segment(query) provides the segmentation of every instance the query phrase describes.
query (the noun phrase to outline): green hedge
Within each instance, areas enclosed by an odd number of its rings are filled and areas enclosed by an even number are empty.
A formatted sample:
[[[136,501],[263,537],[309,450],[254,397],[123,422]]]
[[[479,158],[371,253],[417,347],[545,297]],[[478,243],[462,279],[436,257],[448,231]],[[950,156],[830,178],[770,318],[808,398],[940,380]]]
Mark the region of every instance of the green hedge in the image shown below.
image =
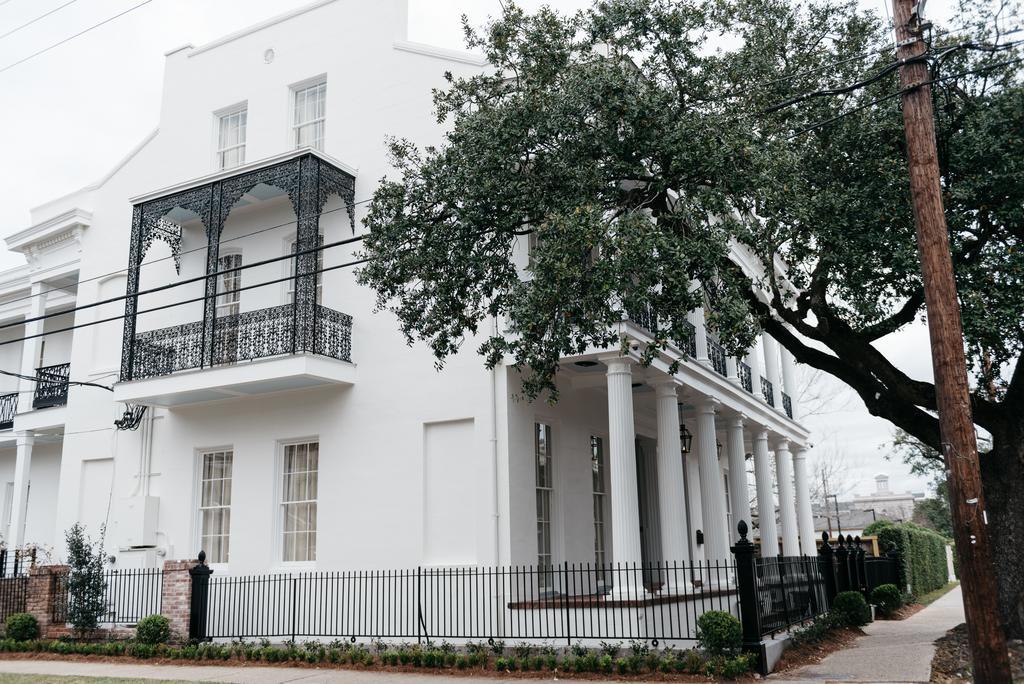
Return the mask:
[[[877,533],[882,551],[887,551],[893,543],[899,552],[901,561],[900,573],[901,577],[901,590],[908,587],[908,592],[914,596],[920,596],[945,586],[948,580],[945,548],[948,541],[941,535],[912,523],[899,523],[879,529]]]

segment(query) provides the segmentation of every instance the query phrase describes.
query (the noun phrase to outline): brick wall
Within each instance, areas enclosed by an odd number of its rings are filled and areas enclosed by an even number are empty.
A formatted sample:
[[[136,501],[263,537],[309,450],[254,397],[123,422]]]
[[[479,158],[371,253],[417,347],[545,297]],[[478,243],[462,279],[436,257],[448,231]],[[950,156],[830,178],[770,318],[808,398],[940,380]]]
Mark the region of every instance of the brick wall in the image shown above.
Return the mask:
[[[30,567],[29,574],[26,603],[26,611],[35,617],[39,625],[40,635],[44,638],[58,638],[71,632],[66,625],[53,622],[53,609],[57,593],[58,577],[66,574],[68,570],[67,565],[51,565]]]

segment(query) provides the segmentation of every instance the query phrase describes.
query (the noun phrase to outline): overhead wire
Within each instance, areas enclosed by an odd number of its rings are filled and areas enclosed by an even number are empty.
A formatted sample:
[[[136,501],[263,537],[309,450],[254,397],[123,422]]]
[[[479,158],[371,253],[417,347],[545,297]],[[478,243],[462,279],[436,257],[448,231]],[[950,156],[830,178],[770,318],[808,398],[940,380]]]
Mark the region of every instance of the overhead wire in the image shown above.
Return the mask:
[[[66,0],[68,1],[49,11],[2,34],[0,34],[0,39],[5,38],[53,14],[77,1],[78,0]]]

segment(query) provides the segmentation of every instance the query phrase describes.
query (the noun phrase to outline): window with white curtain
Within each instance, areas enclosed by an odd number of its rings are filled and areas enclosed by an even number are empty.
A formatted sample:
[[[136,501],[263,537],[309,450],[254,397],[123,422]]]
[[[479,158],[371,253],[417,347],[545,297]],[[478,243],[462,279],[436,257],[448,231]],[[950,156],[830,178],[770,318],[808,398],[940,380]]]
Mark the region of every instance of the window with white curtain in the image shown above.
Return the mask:
[[[242,266],[242,256],[241,252],[237,252],[220,256],[218,263],[219,278],[216,311],[218,318],[239,313],[241,279],[241,270],[228,271],[231,269],[236,269]]]
[[[281,499],[282,558],[283,562],[308,562],[316,560],[317,505],[318,483],[318,442],[304,442],[284,445]]]
[[[536,502],[538,566],[540,570],[549,569],[552,563],[551,524],[551,503],[553,487],[551,440],[551,426],[541,423],[535,423]],[[541,579],[542,584],[546,581]]]
[[[204,453],[201,456],[200,500],[199,504],[200,548],[206,551],[209,563],[226,563],[229,559],[230,517],[233,451],[223,450]]]
[[[296,148],[309,147],[319,150],[323,149],[326,109],[326,82],[321,82],[314,85],[294,89],[293,134],[294,143]]]
[[[243,106],[232,111],[221,114],[218,118],[218,146],[217,153],[219,168],[226,169],[238,166],[245,162],[246,131],[247,125],[247,107]]]

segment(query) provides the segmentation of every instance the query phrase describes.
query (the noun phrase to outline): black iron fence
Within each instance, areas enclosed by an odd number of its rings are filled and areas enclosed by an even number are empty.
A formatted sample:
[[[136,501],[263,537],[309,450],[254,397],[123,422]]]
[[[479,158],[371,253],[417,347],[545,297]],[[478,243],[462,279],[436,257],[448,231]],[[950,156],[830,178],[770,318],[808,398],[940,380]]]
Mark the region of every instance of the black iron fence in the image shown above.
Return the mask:
[[[36,548],[30,548],[9,550],[5,548],[0,548],[0,578],[15,577],[27,575],[30,568],[35,565],[36,559]]]
[[[193,621],[193,638],[301,638],[494,639],[563,641],[625,639],[668,641],[696,639],[696,619],[707,610],[722,610],[738,615],[734,566],[729,562],[715,563],[661,563],[638,565],[564,564],[552,566],[480,567],[279,574],[227,577],[212,575],[193,576],[193,588],[199,581],[207,605],[197,607],[203,614]]]
[[[33,402],[33,408],[38,409],[65,405],[67,401],[69,384],[70,362],[37,368],[36,373],[36,385]]]
[[[14,420],[17,410],[19,393],[16,392],[0,395],[0,430],[7,430],[13,428]]]
[[[727,372],[726,352],[720,343],[716,339],[707,334],[706,340],[709,360],[714,370],[721,375],[726,376]]]
[[[761,377],[761,387],[762,395],[769,406],[775,407],[774,386],[766,377]]]
[[[104,573],[105,588],[103,598],[104,611],[100,618],[100,623],[111,624],[134,624],[145,616],[160,613],[163,576],[162,569],[127,569],[125,570],[111,570]],[[63,623],[68,621],[69,602],[73,600],[68,591],[68,574],[54,576],[56,584],[52,609],[52,618],[54,622]]]
[[[761,635],[773,634],[794,625],[803,623],[825,612],[829,608],[825,585],[817,559],[806,556],[788,557],[756,558],[757,608],[760,613]]]
[[[0,622],[5,621],[11,614],[26,612],[27,604],[29,578],[26,576],[0,577]]]
[[[737,373],[742,387],[749,393],[753,393],[752,376],[752,372],[750,366],[741,360],[737,360]]]

